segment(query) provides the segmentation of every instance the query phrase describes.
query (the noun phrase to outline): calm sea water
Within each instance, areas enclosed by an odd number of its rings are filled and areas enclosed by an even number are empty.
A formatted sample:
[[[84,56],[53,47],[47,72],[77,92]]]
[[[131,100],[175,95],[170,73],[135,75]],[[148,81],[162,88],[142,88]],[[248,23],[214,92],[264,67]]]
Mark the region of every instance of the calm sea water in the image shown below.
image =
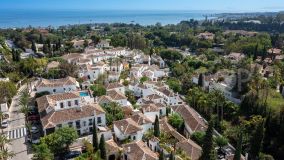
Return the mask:
[[[31,26],[36,27],[40,26],[42,27],[49,26],[59,27],[57,26],[72,24],[97,23],[114,23],[118,22],[129,23],[138,23],[142,25],[150,25],[155,24],[159,22],[164,25],[167,24],[174,24],[178,23],[183,20],[188,20],[192,18],[198,20],[205,19],[203,15],[213,14],[205,11],[106,11],[76,10],[9,10],[0,10],[0,28],[19,27],[24,27]]]

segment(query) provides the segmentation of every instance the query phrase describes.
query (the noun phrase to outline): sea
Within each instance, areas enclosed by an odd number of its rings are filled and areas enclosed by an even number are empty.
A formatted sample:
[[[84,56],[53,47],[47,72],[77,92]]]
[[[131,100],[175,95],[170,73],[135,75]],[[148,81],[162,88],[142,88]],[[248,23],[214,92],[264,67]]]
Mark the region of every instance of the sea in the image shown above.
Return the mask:
[[[19,28],[32,26],[33,27],[48,27],[46,26],[58,27],[64,25],[84,24],[107,23],[125,23],[129,24],[131,23],[143,25],[153,25],[157,23],[161,23],[163,25],[172,24],[176,24],[183,20],[191,20],[189,19],[202,20],[207,16],[211,17],[217,12],[203,11],[141,11],[109,10],[38,10],[30,10],[6,9],[2,9],[0,12],[0,28]]]

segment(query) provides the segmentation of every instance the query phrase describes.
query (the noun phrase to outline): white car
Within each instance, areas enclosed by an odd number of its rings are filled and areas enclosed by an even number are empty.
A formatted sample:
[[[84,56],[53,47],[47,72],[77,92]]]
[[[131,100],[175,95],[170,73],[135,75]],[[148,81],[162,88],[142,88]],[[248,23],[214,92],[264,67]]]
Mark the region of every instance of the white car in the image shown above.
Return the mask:
[[[2,129],[3,128],[7,128],[8,126],[8,120],[3,120],[1,124]]]
[[[34,126],[31,128],[31,132],[34,133],[38,133],[39,131],[40,130],[36,127]]]
[[[32,144],[39,144],[40,143],[40,139],[34,139],[30,142],[32,142]]]

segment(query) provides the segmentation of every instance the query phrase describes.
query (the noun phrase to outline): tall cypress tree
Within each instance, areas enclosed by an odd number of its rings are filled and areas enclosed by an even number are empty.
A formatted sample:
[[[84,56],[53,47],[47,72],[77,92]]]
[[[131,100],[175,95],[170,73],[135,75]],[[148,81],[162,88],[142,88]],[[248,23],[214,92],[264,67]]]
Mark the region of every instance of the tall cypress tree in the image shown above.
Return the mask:
[[[99,146],[97,134],[97,130],[96,121],[94,117],[93,124],[93,138],[92,139],[93,143],[93,147],[96,152],[99,148]]]
[[[243,137],[242,132],[240,132],[239,137],[239,141],[238,141],[235,153],[234,158],[233,160],[240,160],[241,159],[242,145],[242,141]]]
[[[159,137],[160,135],[159,121],[159,119],[157,115],[156,116],[154,124],[154,136]]]
[[[263,139],[264,137],[264,121],[263,121],[259,123],[256,128],[254,132],[251,137],[250,141],[249,158],[250,159],[258,159],[260,152],[262,148]]]
[[[202,87],[204,86],[204,76],[202,72],[199,76],[198,83],[199,86]]]
[[[159,153],[159,160],[164,160],[164,154],[162,148]]]
[[[215,160],[217,159],[214,148],[213,137],[213,122],[212,119],[209,123],[209,125],[205,135],[202,147],[202,154],[200,158],[200,160]]]
[[[172,151],[169,158],[169,160],[174,160],[174,153]]]
[[[105,143],[104,134],[102,134],[100,139],[99,150],[100,148],[101,158],[104,160],[106,160],[106,152]]]
[[[37,51],[36,46],[34,41],[32,41],[32,45],[31,48],[35,54]]]

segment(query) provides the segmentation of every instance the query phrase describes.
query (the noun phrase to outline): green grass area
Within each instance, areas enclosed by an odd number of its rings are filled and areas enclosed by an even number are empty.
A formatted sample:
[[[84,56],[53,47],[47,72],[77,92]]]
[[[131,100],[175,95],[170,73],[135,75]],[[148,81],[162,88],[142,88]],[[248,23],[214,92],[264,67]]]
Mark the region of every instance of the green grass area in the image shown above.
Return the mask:
[[[278,111],[282,108],[284,107],[284,99],[282,95],[278,92],[277,92],[274,90],[270,89],[269,92],[267,100],[268,106],[272,108],[273,110]]]

